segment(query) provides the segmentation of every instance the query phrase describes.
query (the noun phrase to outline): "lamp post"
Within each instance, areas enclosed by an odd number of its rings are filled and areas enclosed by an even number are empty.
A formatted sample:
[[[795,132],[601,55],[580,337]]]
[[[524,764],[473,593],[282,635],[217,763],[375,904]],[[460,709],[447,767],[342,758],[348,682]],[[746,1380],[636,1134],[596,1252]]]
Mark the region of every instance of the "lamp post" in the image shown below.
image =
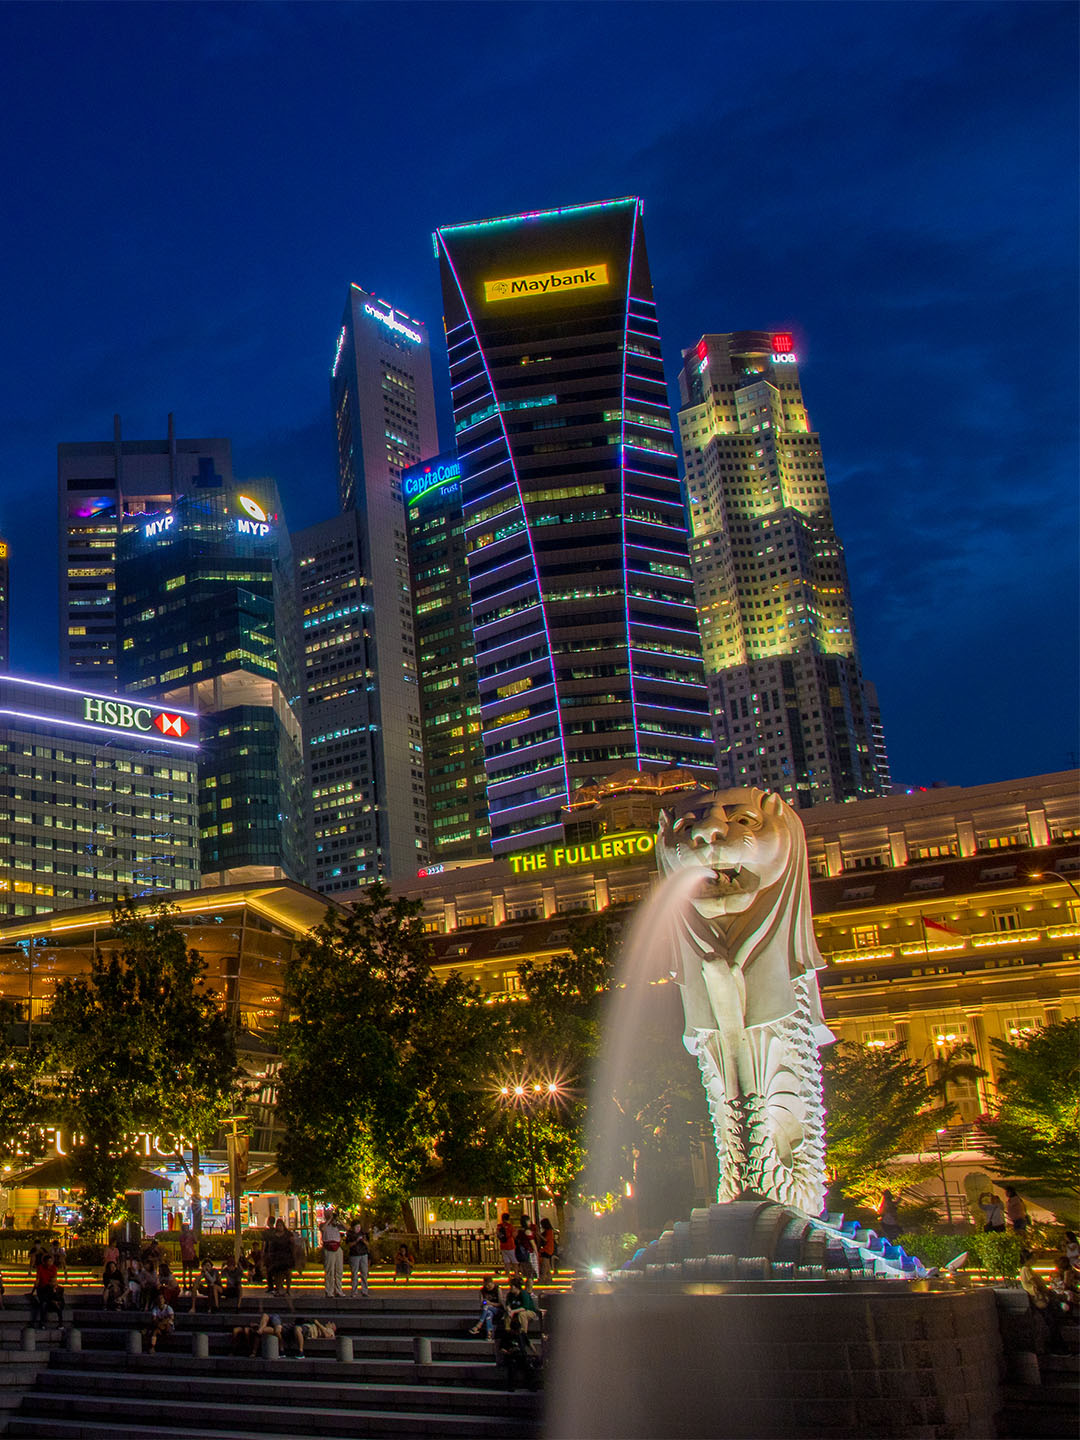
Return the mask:
[[[534,1122],[534,1113],[542,1105],[558,1102],[560,1087],[557,1081],[545,1080],[505,1082],[499,1088],[499,1097],[502,1104],[524,1112],[533,1210],[533,1222],[538,1228],[540,1218],[537,1176]]]
[[[936,1144],[939,1161],[939,1167],[942,1180],[947,1219],[947,1224],[951,1227],[952,1223],[951,1206],[948,1194],[946,1174],[941,1146],[941,1136],[943,1132],[943,1128],[937,1128],[935,1136]]]
[[[1045,870],[1036,872],[1029,872],[1027,878],[1033,880],[1038,880],[1049,877],[1057,879],[1068,885],[1079,901],[1080,899],[1080,891],[1074,883],[1061,873],[1050,870]]]

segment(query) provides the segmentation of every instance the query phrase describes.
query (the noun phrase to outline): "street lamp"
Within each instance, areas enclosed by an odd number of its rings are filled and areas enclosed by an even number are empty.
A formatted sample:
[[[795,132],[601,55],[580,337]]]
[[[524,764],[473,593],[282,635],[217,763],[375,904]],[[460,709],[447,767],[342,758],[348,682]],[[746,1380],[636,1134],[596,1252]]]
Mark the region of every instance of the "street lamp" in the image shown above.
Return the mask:
[[[1049,877],[1057,879],[1069,886],[1069,887],[1080,901],[1080,891],[1074,883],[1061,873],[1050,870],[1045,870],[1037,872],[1029,872],[1027,878],[1033,880],[1038,880]]]
[[[525,1117],[534,1224],[538,1227],[540,1221],[534,1125],[534,1112],[542,1106],[558,1102],[562,1088],[557,1080],[516,1080],[501,1084],[498,1092],[500,1101],[503,1105],[523,1112]]]
[[[935,1136],[936,1144],[939,1161],[939,1166],[942,1182],[948,1224],[951,1228],[952,1223],[951,1206],[948,1194],[946,1174],[941,1146],[941,1136],[944,1132],[943,1128],[937,1128]]]

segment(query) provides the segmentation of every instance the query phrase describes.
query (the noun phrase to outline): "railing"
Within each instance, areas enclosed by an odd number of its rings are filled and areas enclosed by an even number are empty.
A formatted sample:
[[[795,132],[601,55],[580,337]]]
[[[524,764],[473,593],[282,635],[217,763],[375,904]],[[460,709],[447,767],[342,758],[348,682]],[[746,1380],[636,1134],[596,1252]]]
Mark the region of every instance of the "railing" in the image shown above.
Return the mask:
[[[836,964],[863,963],[879,960],[925,956],[953,955],[975,950],[1006,948],[1024,944],[1032,944],[1041,940],[1080,939],[1080,924],[1071,923],[1047,927],[984,933],[956,937],[948,940],[902,942],[897,946],[879,946],[826,953],[827,962]]]

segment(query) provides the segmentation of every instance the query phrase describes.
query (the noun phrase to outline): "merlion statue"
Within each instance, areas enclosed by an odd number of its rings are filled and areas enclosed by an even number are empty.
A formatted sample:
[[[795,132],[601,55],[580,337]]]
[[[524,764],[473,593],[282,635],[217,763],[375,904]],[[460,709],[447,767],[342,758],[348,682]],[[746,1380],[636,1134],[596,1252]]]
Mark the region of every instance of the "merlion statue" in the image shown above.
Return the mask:
[[[823,1019],[816,974],[825,965],[813,933],[805,836],[799,818],[780,796],[753,788],[738,788],[701,797],[685,814],[661,816],[656,850],[661,874],[673,875],[689,868],[706,872],[678,919],[670,972],[681,988],[685,1019],[684,1044],[698,1061],[712,1119],[719,1166],[718,1200],[730,1200],[749,1190],[792,1205],[815,1217],[824,1202],[824,1115],[818,1047],[834,1040]]]

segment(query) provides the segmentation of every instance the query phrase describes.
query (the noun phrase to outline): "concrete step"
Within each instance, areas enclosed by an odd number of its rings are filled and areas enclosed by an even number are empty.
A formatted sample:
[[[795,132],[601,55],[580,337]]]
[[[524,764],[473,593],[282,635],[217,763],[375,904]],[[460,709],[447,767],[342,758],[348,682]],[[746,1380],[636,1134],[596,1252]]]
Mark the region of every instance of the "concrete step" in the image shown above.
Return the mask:
[[[386,1410],[431,1408],[448,1413],[498,1414],[513,1413],[528,1416],[535,1410],[534,1397],[526,1392],[507,1394],[504,1387],[447,1384],[445,1376],[432,1374],[436,1367],[424,1367],[426,1383],[418,1384],[414,1375],[400,1377],[391,1384],[371,1383],[352,1373],[354,1367],[342,1365],[329,1374],[313,1375],[310,1361],[282,1361],[260,1365],[261,1374],[240,1379],[235,1372],[222,1376],[201,1375],[196,1383],[188,1376],[160,1371],[123,1374],[123,1398],[135,1404],[141,1396],[152,1402],[172,1398],[190,1402],[197,1382],[199,1404],[298,1407],[308,1410],[355,1408]],[[116,1372],[93,1374],[80,1369],[51,1368],[38,1376],[35,1393],[116,1396],[117,1380]],[[492,1365],[493,1379],[501,1379],[501,1373]]]
[[[297,1317],[333,1320],[343,1334],[417,1334],[431,1337],[464,1335],[476,1321],[480,1306],[450,1312],[442,1311],[407,1313],[388,1311],[368,1313],[343,1313],[320,1306],[297,1307],[295,1312],[280,1305],[265,1308],[266,1313],[278,1313],[286,1323],[292,1323]],[[229,1332],[235,1325],[256,1322],[262,1310],[217,1312],[192,1312],[176,1308],[175,1324],[178,1331]],[[65,1318],[78,1328],[113,1329],[121,1331],[146,1327],[149,1323],[149,1311],[108,1312],[87,1310],[81,1307],[66,1313]]]
[[[333,1436],[345,1440],[376,1435],[394,1437],[437,1436],[487,1440],[519,1432],[524,1420],[518,1415],[486,1415],[440,1411],[434,1403],[429,1407],[384,1409],[284,1409],[270,1405],[249,1405],[234,1409],[203,1399],[161,1402],[150,1398],[78,1393],[52,1395],[35,1391],[24,1399],[23,1408],[9,1420],[8,1434],[106,1436],[163,1430],[175,1439],[178,1432],[237,1436],[240,1424],[252,1434],[265,1436],[268,1432],[283,1436]],[[223,1422],[231,1410],[239,1424],[223,1428]]]
[[[342,1330],[353,1342],[354,1355],[358,1358],[391,1361],[411,1360],[413,1353],[413,1337],[397,1335],[364,1335]],[[432,1354],[435,1359],[482,1363],[491,1356],[492,1348],[487,1340],[464,1335],[460,1338],[431,1338]],[[84,1351],[115,1358],[124,1353],[127,1334],[133,1330],[143,1333],[148,1327],[144,1325],[127,1325],[123,1330],[79,1326]],[[162,1343],[162,1354],[187,1355],[191,1353],[193,1335],[200,1332],[195,1326],[189,1330],[181,1329]],[[210,1353],[215,1357],[231,1354],[231,1330],[200,1329],[208,1335]],[[315,1356],[335,1357],[335,1340],[315,1339],[305,1341],[305,1352]]]
[[[443,1429],[438,1416],[415,1416],[411,1422],[412,1428],[402,1429],[398,1423],[400,1417],[390,1417],[392,1424],[382,1427],[377,1416],[359,1416],[348,1440],[403,1440],[403,1436],[435,1440],[467,1434],[482,1436],[484,1440],[539,1440],[541,1429],[540,1422],[526,1422],[516,1419],[487,1423],[482,1430]],[[143,1425],[45,1416],[14,1415],[10,1420],[5,1436],[37,1437],[41,1440],[145,1440],[147,1432]],[[241,1426],[222,1428],[211,1426],[188,1427],[170,1424],[163,1433],[171,1440],[297,1440],[296,1432],[254,1430]]]

